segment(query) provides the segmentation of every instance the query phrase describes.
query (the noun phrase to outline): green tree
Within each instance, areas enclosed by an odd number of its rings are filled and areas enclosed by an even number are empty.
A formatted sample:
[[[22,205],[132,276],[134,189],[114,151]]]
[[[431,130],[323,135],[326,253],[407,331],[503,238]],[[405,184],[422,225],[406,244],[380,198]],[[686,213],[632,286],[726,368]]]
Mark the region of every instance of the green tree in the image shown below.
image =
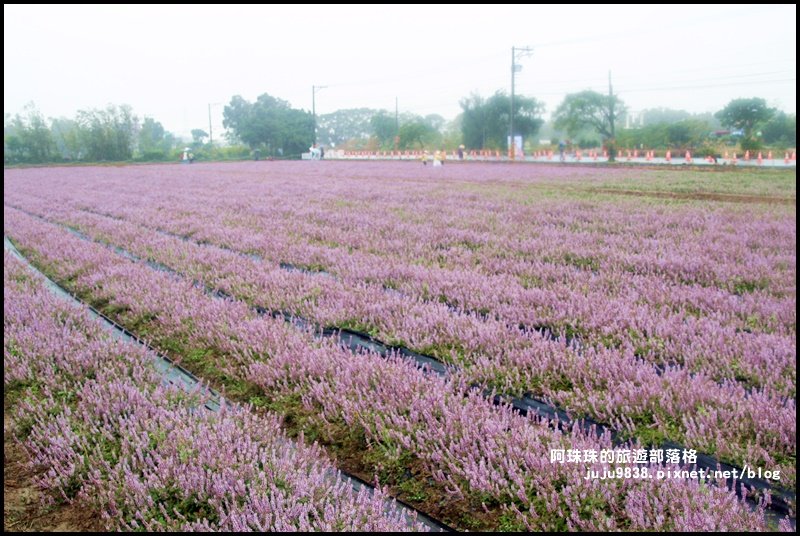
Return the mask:
[[[99,161],[120,161],[132,159],[135,136],[138,129],[138,120],[128,105],[109,105],[104,109],[80,110],[77,115],[76,121],[80,129],[79,134],[82,146],[88,160]]]
[[[223,125],[233,133],[234,137],[245,143],[253,150],[263,150],[264,154],[283,156],[298,155],[305,151],[313,141],[313,119],[311,114],[305,111],[291,108],[290,103],[263,93],[253,104],[238,96],[234,96],[229,105],[225,106],[223,113]]]
[[[758,141],[754,136],[756,127],[766,123],[775,113],[774,109],[768,107],[765,100],[761,98],[740,98],[732,101],[724,108],[715,114],[719,119],[723,126],[742,130],[743,134],[741,145],[743,150],[751,150],[758,149],[760,145]]]
[[[430,114],[424,117],[423,121],[436,131],[441,132],[446,125],[446,121],[444,117],[438,114]]]
[[[469,148],[508,150],[508,138],[510,123],[510,97],[502,91],[497,91],[492,97],[485,99],[476,94],[461,100],[460,104],[463,111],[461,115],[461,127],[464,144]],[[515,134],[525,137],[534,137],[544,123],[540,116],[544,107],[533,98],[521,96],[515,96],[514,105],[514,120]]]
[[[23,157],[24,153],[20,138],[16,135],[12,133],[4,135],[4,163],[11,164],[24,161]]]
[[[52,134],[44,118],[32,102],[24,107],[24,115],[17,114],[11,122],[10,128],[5,128],[5,148],[9,153],[9,158],[5,159],[10,162],[20,162],[41,163],[50,161],[54,158],[56,149]]]
[[[766,144],[777,146],[783,148],[796,147],[796,114],[787,115],[785,112],[779,111],[762,127],[763,139]]]
[[[385,147],[394,145],[394,138],[399,135],[396,118],[384,110],[381,110],[380,112],[372,116],[370,120],[371,133],[376,137],[381,145]]]
[[[75,120],[66,118],[51,119],[51,131],[57,151],[63,159],[74,161],[82,159],[82,148],[80,136],[80,128]]]
[[[191,133],[193,140],[193,144],[197,146],[202,145],[203,139],[209,137],[208,133],[201,129],[192,129]]]
[[[253,143],[259,143],[255,132],[251,132],[255,129],[250,123],[252,122],[252,113],[253,105],[242,97],[238,95],[232,97],[230,102],[223,110],[223,125],[229,130],[227,134],[230,137],[249,145],[251,139]]]
[[[324,146],[333,147],[339,146],[350,140],[367,140],[371,134],[370,120],[377,111],[369,108],[339,109],[334,112],[317,116],[317,134],[318,142]]]
[[[138,134],[138,147],[140,158],[147,160],[164,160],[170,157],[175,144],[175,140],[173,135],[165,130],[162,124],[154,119],[149,117],[145,117]]]
[[[421,149],[429,145],[435,145],[437,141],[437,136],[438,132],[431,126],[423,120],[416,120],[404,124],[400,127],[399,134],[399,148],[404,150],[407,149]]]
[[[621,100],[615,95],[610,96],[589,90],[567,95],[554,114],[554,124],[557,129],[566,131],[570,136],[574,136],[583,129],[590,128],[599,134],[608,146],[609,160],[614,161],[616,147],[616,121],[624,115],[625,107]]]
[[[445,124],[442,133],[442,143],[445,148],[449,150],[453,150],[463,143],[463,137],[462,126],[463,114],[458,114],[453,120]]]
[[[718,126],[718,122],[709,114],[690,114],[686,112],[659,109],[655,115],[650,111],[644,112],[645,121],[642,127],[619,130],[617,137],[618,146],[631,148],[640,147],[647,149],[657,148],[690,149],[696,150],[706,144],[711,133]],[[660,117],[659,122],[650,122],[654,117]],[[678,116],[684,118],[677,120]]]
[[[14,118],[7,111],[4,115],[4,164],[11,164],[21,161],[20,157],[22,153],[21,148],[21,143],[14,122]]]
[[[686,119],[667,126],[667,135],[669,146],[674,148],[687,149],[699,147],[703,142],[707,140],[712,128],[706,121],[694,119]]]

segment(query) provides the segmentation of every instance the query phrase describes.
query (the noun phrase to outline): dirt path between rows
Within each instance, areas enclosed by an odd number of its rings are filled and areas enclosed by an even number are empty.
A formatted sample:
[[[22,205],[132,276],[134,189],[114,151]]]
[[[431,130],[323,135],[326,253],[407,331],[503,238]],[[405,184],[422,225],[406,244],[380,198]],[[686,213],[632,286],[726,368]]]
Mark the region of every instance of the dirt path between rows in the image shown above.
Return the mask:
[[[694,200],[703,200],[753,204],[755,203],[796,205],[796,198],[789,198],[773,196],[748,195],[740,194],[731,194],[711,192],[673,192],[629,190],[609,188],[590,188],[583,190],[588,192],[647,197]]]

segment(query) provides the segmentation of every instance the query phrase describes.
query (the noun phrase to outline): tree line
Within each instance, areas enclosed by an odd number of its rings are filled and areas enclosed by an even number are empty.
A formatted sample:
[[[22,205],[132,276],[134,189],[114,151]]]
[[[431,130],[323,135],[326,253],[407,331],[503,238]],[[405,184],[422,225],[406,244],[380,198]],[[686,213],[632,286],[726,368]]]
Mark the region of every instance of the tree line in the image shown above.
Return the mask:
[[[140,122],[128,105],[110,105],[102,109],[80,110],[73,119],[65,118],[50,119],[49,123],[33,105],[29,103],[21,114],[16,114],[13,118],[6,114],[4,124],[4,163],[13,163],[128,161],[137,156],[152,160],[171,158],[171,154],[178,140],[157,121],[149,117]]]
[[[579,145],[590,147],[604,145],[613,153],[615,147],[633,147],[687,149],[710,148],[719,143],[737,143],[745,150],[755,150],[765,144],[776,147],[794,147],[796,143],[796,117],[767,106],[763,98],[737,99],[715,114],[692,115],[686,112],[661,109],[644,111],[632,127],[623,128],[628,111],[624,103],[617,95],[604,95],[590,90],[567,95],[556,110],[549,126],[552,136],[575,139]],[[323,146],[359,150],[453,149],[462,143],[468,149],[508,150],[511,99],[505,92],[499,91],[487,98],[474,94],[459,101],[463,112],[451,122],[436,114],[424,116],[363,108],[336,111],[316,117],[317,139]],[[267,154],[292,155],[304,151],[313,138],[314,120],[305,111],[292,109],[288,103],[264,94],[251,104],[237,95],[224,110],[225,124],[232,134],[252,147],[261,149]],[[537,137],[544,125],[542,104],[533,97],[516,96],[514,100],[514,134],[539,145]],[[559,140],[550,138],[556,146]]]
[[[515,96],[513,113],[509,95],[501,90],[488,97],[473,94],[460,100],[461,113],[450,123],[438,114],[420,115],[365,108],[342,110],[314,117],[309,111],[292,108],[288,102],[265,93],[251,103],[237,94],[223,109],[223,121],[230,145],[223,147],[207,144],[208,135],[201,129],[193,129],[191,142],[182,141],[151,117],[138,118],[128,105],[110,105],[105,108],[79,111],[74,118],[47,119],[31,104],[16,116],[4,115],[4,160],[5,164],[54,162],[163,161],[176,159],[183,145],[189,145],[200,159],[248,158],[254,153],[273,158],[298,158],[317,139],[324,147],[363,150],[453,149],[462,144],[469,149],[508,150],[510,115],[514,115],[514,134],[525,139],[529,147],[540,146],[540,135],[550,135],[548,140],[553,146],[564,140],[581,147],[605,146],[612,155],[616,147],[660,149],[705,149],[711,151],[721,143],[738,144],[744,150],[755,150],[765,146],[787,148],[796,146],[796,116],[771,108],[760,98],[735,99],[715,114],[692,115],[682,111],[664,109],[646,110],[631,121],[625,103],[617,96],[584,91],[566,95],[548,124],[543,120],[544,106],[533,97]]]

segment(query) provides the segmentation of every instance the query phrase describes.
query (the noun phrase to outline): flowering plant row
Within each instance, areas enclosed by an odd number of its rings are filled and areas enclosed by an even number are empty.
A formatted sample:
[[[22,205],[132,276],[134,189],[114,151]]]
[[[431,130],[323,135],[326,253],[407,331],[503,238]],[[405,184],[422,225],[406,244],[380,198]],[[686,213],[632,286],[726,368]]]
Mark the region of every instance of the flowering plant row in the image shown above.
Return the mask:
[[[785,477],[781,484],[793,486],[796,419],[795,402],[769,386],[749,392],[743,385],[729,381],[719,384],[708,375],[691,373],[686,367],[674,366],[661,371],[630,350],[591,346],[579,351],[560,342],[543,339],[538,333],[511,328],[504,322],[455,311],[442,304],[385,292],[382,288],[367,284],[349,285],[342,281],[284,269],[215,247],[204,246],[155,232],[143,226],[77,211],[60,211],[54,205],[37,211],[76,226],[94,238],[125,248],[135,255],[159,262],[207,285],[261,307],[274,310],[288,310],[320,324],[347,327],[370,326],[377,337],[430,354],[432,349],[448,349],[436,356],[465,366],[461,372],[466,381],[484,383],[507,393],[530,392],[549,399],[577,415],[586,415],[648,442],[670,439],[740,465],[746,461],[782,469]],[[783,353],[791,355],[794,348],[788,347]],[[759,441],[753,444],[753,429]]]
[[[611,449],[609,436],[598,438],[577,428],[565,433],[551,429],[546,422],[516,415],[508,408],[495,406],[461,382],[427,376],[402,359],[386,360],[373,354],[353,354],[294,330],[281,320],[255,315],[243,302],[211,299],[190,282],[125,259],[102,246],[76,237],[63,230],[9,209],[6,214],[6,230],[37,264],[81,295],[115,314],[126,324],[177,355],[183,355],[186,365],[201,366],[215,378],[232,377],[263,388],[250,401],[263,397],[286,404],[294,397],[307,412],[307,417],[330,441],[341,422],[353,435],[363,437],[365,449],[380,460],[375,473],[417,462],[447,493],[453,503],[467,509],[481,502],[494,522],[512,523],[519,528],[588,530],[636,527],[658,529],[685,528],[766,527],[762,511],[752,512],[730,492],[690,480],[625,479],[600,481],[584,479],[586,466],[554,464],[549,461],[550,448]]]
[[[6,253],[4,257],[4,391],[20,400],[13,412],[13,429],[31,455],[31,464],[45,469],[37,482],[57,500],[79,501],[96,510],[110,529],[161,531],[291,531],[394,531],[423,528],[407,522],[403,515],[391,507],[382,491],[356,493],[348,483],[337,479],[335,470],[319,446],[290,442],[281,431],[279,418],[269,414],[256,415],[241,407],[224,403],[218,413],[202,410],[200,392],[186,392],[164,382],[152,366],[155,356],[136,343],[115,340],[85,312],[55,297],[16,260]]]

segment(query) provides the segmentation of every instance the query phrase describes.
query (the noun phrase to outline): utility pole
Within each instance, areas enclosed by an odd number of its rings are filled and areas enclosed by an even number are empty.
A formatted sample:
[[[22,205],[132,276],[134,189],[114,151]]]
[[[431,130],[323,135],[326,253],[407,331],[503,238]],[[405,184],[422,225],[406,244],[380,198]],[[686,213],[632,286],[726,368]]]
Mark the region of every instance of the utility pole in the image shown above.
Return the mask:
[[[394,149],[398,151],[399,145],[399,115],[398,98],[396,95],[395,102],[395,132],[394,141]]]
[[[514,144],[514,104],[515,84],[516,62],[515,47],[512,45],[512,52],[511,59],[512,57],[511,70],[511,82],[510,105],[510,117],[509,148],[508,146],[509,153],[509,157],[513,162],[514,158],[514,152],[513,148]]]
[[[533,47],[516,47],[512,46],[511,79],[510,113],[509,148],[509,157],[512,162],[515,158],[516,154],[516,150],[514,134],[514,108],[515,86],[515,74],[522,70],[522,66],[516,63],[518,58],[531,55],[533,51]]]
[[[616,154],[615,129],[615,107],[611,77],[611,73],[610,69],[608,74],[609,86],[609,109],[610,137],[608,151],[609,149],[609,161],[614,163]]]
[[[214,105],[219,105],[222,103],[208,103],[208,107],[209,129],[209,144],[212,146],[213,142],[212,121],[211,108]]]
[[[317,142],[317,127],[315,107],[315,96],[317,91],[327,88],[329,86],[318,86],[312,85],[312,105],[313,127],[313,143],[316,144]]]

